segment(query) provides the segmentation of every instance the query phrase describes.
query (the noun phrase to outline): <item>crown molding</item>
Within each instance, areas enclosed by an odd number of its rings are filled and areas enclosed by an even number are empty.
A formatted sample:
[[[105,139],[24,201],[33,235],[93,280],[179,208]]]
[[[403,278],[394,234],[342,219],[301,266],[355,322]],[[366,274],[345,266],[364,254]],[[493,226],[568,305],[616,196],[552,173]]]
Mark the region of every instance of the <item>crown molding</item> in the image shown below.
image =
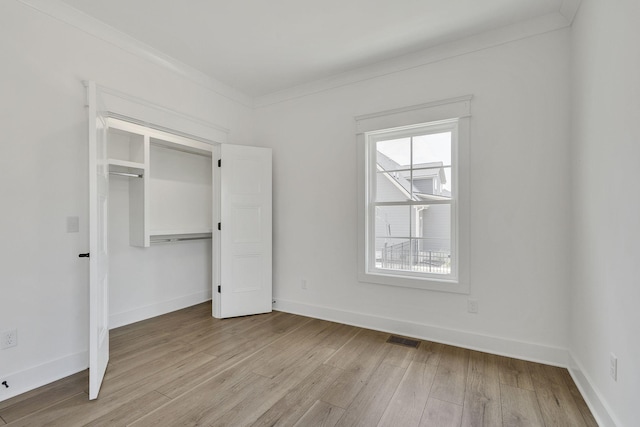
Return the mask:
[[[259,108],[314,94],[352,84],[403,71],[497,46],[568,27],[570,23],[559,11],[536,18],[508,26],[469,36],[462,39],[438,45],[427,49],[338,74],[327,78],[318,80],[255,98],[255,107]],[[565,0],[566,3],[578,0]]]
[[[102,40],[150,62],[173,72],[178,75],[191,81],[219,95],[248,107],[253,107],[253,98],[232,87],[227,85],[192,67],[167,55],[160,51],[110,26],[99,20],[78,10],[59,0],[17,0],[22,3],[40,12],[74,27],[90,35]]]
[[[227,85],[196,69],[80,11],[59,0],[17,0],[38,11],[70,25],[80,30],[172,72],[226,98],[251,108],[260,108],[336,88],[418,67],[440,61],[571,26],[582,0],[563,0],[558,11],[526,21],[445,43],[420,51],[349,71],[254,98],[232,87]]]
[[[559,12],[568,22],[571,26],[581,4],[581,0],[563,0]]]

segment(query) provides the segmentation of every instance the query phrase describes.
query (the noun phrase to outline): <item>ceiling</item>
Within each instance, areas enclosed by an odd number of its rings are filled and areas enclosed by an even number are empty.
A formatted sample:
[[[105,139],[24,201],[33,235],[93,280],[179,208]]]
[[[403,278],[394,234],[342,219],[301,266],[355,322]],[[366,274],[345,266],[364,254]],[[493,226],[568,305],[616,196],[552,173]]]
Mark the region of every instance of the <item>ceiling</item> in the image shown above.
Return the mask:
[[[223,83],[254,98],[335,75],[479,33],[559,12],[567,0],[290,0],[108,0],[61,0],[66,4]]]

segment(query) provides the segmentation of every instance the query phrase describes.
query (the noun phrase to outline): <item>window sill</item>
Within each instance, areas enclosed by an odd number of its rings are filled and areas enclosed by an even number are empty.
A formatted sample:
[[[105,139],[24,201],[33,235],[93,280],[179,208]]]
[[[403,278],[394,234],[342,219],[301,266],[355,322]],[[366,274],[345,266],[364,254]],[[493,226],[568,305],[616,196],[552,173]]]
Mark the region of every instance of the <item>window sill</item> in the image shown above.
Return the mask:
[[[454,293],[461,294],[469,294],[469,288],[468,284],[464,284],[457,280],[451,279],[423,278],[404,276],[393,274],[359,272],[358,279],[360,282],[378,284],[399,287],[419,289],[433,291]]]

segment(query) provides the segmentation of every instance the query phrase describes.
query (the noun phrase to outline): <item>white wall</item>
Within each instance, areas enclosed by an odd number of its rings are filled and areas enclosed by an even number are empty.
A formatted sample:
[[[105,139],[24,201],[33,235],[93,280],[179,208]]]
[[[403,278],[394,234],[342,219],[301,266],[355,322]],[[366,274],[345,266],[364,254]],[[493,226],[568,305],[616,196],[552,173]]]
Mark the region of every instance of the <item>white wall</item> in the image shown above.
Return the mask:
[[[229,142],[248,144],[252,141],[251,109],[155,65],[15,1],[3,1],[0,7],[0,167],[1,174],[0,187],[2,237],[0,244],[0,330],[18,328],[18,347],[0,351],[0,377],[9,379],[10,389],[0,388],[0,400],[38,384],[75,371],[86,365],[88,340],[88,262],[76,255],[88,251],[88,217],[87,122],[83,80],[94,80],[103,85],[230,129]],[[66,234],[66,216],[80,216],[80,233]]]
[[[640,312],[637,307],[640,300],[640,198],[640,120],[640,3],[636,0],[621,0],[614,2],[583,0],[572,29],[573,178],[573,271],[571,299],[570,348],[577,365],[578,373],[588,379],[593,389],[584,388],[594,403],[600,399],[618,426],[638,426],[637,406],[640,401]],[[618,382],[609,377],[609,353],[618,356]],[[611,425],[604,415],[602,425]]]
[[[274,295],[277,308],[406,333],[558,364],[566,363],[567,315],[569,216],[569,31],[560,30],[314,94],[256,109],[256,142],[274,148]],[[362,283],[357,280],[356,145],[354,116],[434,101],[473,93],[471,128],[471,297],[479,301],[479,314],[467,314],[467,295],[418,290]],[[301,289],[301,279],[307,279],[308,290]]]

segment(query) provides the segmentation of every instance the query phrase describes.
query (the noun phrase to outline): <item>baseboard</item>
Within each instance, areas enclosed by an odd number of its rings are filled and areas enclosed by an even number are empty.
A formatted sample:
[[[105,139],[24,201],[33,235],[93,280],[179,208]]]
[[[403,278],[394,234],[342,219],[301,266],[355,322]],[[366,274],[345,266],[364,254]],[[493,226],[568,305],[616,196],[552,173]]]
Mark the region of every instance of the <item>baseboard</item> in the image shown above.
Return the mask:
[[[0,402],[66,377],[88,368],[88,352],[85,351],[63,357],[59,359],[15,373],[7,375],[3,375],[3,381],[7,381],[9,388],[2,386],[0,389]]]
[[[412,337],[505,356],[562,367],[568,367],[569,361],[569,354],[567,349],[519,341],[465,331],[445,328],[437,326],[349,311],[341,310],[329,307],[308,304],[275,298],[274,310],[342,323],[365,328]]]
[[[581,364],[572,353],[570,355],[570,361],[569,372],[579,390],[597,422],[600,427],[611,427],[622,426],[606,401],[598,390],[594,383],[586,373]]]
[[[109,328],[112,329],[154,317],[205,302],[212,298],[211,291],[203,291],[174,299],[160,302],[131,310],[110,315],[109,320]]]

